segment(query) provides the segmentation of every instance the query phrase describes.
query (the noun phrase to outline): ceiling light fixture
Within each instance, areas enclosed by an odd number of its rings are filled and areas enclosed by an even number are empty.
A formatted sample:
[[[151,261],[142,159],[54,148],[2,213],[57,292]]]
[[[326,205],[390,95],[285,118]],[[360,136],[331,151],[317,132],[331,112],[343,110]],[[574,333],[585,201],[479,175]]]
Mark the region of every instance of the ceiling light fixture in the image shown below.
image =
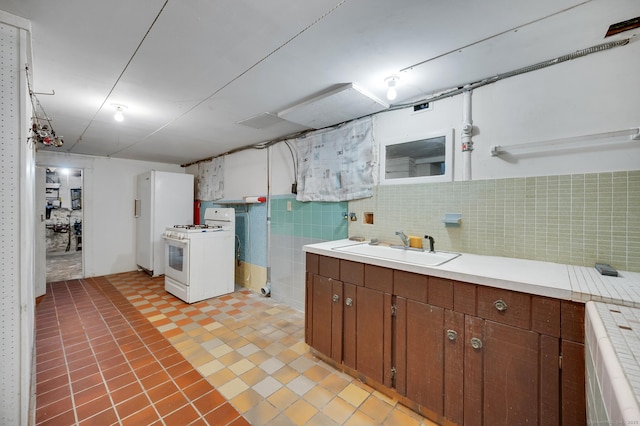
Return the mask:
[[[126,106],[117,104],[113,104],[114,108],[115,106],[115,111],[114,118],[116,121],[121,122],[125,119],[124,118],[123,110],[127,108]]]
[[[397,95],[396,85],[399,79],[398,75],[393,75],[386,78],[385,81],[387,84],[388,88],[386,96],[387,96],[387,99],[391,101],[396,99]]]

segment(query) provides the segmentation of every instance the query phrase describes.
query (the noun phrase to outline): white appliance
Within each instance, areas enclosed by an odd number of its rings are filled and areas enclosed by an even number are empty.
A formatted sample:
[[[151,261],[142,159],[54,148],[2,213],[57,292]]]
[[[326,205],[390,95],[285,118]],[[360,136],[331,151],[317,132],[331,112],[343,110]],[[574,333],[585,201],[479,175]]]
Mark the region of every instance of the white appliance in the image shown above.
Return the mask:
[[[164,244],[162,237],[164,230],[175,223],[192,223],[193,219],[194,189],[194,177],[190,174],[185,174],[155,171],[150,171],[136,176],[136,197],[134,211],[136,222],[136,264],[153,276],[158,276],[164,274]]]
[[[178,225],[167,228],[163,236],[165,243],[165,290],[188,303],[192,303],[233,292],[235,283],[234,274],[235,222],[235,210],[231,208],[207,208],[205,212],[203,225]]]

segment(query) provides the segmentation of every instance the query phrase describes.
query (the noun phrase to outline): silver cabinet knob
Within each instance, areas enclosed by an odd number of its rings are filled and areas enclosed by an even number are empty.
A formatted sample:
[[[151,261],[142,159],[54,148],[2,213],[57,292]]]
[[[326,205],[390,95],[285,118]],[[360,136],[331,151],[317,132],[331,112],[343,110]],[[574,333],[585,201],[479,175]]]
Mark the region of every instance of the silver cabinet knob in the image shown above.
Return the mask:
[[[507,310],[507,303],[502,300],[497,300],[494,302],[494,306],[499,312],[503,312]]]
[[[347,298],[345,301],[346,306],[347,306],[351,307],[353,304],[353,300],[351,298]]]
[[[332,299],[334,303],[338,301],[340,297],[339,296],[338,294],[334,294],[332,298]]]
[[[452,329],[448,330],[447,331],[447,338],[451,341],[456,341],[458,336],[457,337],[457,332],[454,330],[450,330]]]
[[[470,341],[471,346],[475,349],[479,349],[483,347],[482,341],[478,338],[471,338]]]

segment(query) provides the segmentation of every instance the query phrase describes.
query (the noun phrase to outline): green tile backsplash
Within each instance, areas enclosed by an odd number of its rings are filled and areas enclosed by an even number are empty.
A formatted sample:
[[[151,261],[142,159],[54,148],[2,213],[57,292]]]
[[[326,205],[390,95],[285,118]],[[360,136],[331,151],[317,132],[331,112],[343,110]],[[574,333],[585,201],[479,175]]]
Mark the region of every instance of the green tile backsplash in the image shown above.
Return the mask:
[[[278,235],[287,235],[299,237],[327,240],[347,238],[348,232],[348,224],[342,213],[348,211],[348,202],[300,202],[291,196],[271,196],[271,232]],[[291,210],[287,209],[290,202]]]
[[[426,184],[377,186],[375,197],[349,202],[349,211],[357,212],[358,222],[349,222],[349,235],[399,243],[394,231],[401,229],[412,235],[431,235],[436,239],[436,249],[591,266],[597,262],[610,263],[619,270],[640,271],[640,171],[624,172],[601,173]],[[442,221],[445,213],[462,213],[461,227],[445,227]],[[374,222],[371,226],[362,222],[364,212],[374,212]]]

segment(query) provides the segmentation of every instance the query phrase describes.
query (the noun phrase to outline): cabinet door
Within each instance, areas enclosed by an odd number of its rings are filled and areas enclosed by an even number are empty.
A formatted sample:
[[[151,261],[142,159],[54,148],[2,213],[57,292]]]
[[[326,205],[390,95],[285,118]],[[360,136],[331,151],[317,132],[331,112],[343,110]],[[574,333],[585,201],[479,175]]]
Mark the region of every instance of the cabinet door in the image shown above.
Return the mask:
[[[485,340],[483,344],[484,358],[484,425],[538,425],[539,389],[539,335],[534,332],[496,323],[492,321],[485,321]]]
[[[484,331],[485,321],[476,317],[467,315],[465,316],[464,374],[464,397],[462,401],[464,416],[464,426],[483,426],[484,376],[483,366],[484,356],[483,348],[473,344],[476,338],[475,342],[483,342],[485,333]],[[486,426],[494,426],[487,422]]]
[[[443,392],[444,348],[443,332],[444,326],[444,309],[442,308],[414,301],[409,299],[406,304],[407,308],[406,317],[406,396],[421,405],[442,416],[444,399]]]
[[[305,289],[305,341],[309,346],[313,346],[312,336],[313,324],[312,317],[313,319],[313,280],[315,275],[310,272],[306,272]]]
[[[465,331],[465,318],[464,314],[445,309],[444,316],[444,411],[444,416],[449,420],[457,424],[463,424],[464,392],[464,359]]]
[[[343,283],[344,306],[343,321],[343,363],[347,366],[353,369],[357,369],[356,356],[357,325],[358,313],[361,304],[357,297],[356,290],[356,286],[352,284]]]
[[[570,341],[562,340],[562,349],[562,422],[563,425],[586,425],[585,365],[585,354],[584,345]]]
[[[320,352],[338,361],[341,361],[342,355],[342,308],[341,304],[342,296],[342,283],[329,278],[317,275],[312,275],[313,279],[311,305],[311,319],[312,325],[310,333],[313,347]]]
[[[343,284],[339,281],[331,280],[332,287],[331,304],[332,302],[331,311],[331,358],[338,362],[342,362],[343,346]]]
[[[357,287],[357,370],[372,379],[379,383],[383,383],[384,367],[384,315],[385,310],[384,303],[384,293],[382,292],[363,287]]]

